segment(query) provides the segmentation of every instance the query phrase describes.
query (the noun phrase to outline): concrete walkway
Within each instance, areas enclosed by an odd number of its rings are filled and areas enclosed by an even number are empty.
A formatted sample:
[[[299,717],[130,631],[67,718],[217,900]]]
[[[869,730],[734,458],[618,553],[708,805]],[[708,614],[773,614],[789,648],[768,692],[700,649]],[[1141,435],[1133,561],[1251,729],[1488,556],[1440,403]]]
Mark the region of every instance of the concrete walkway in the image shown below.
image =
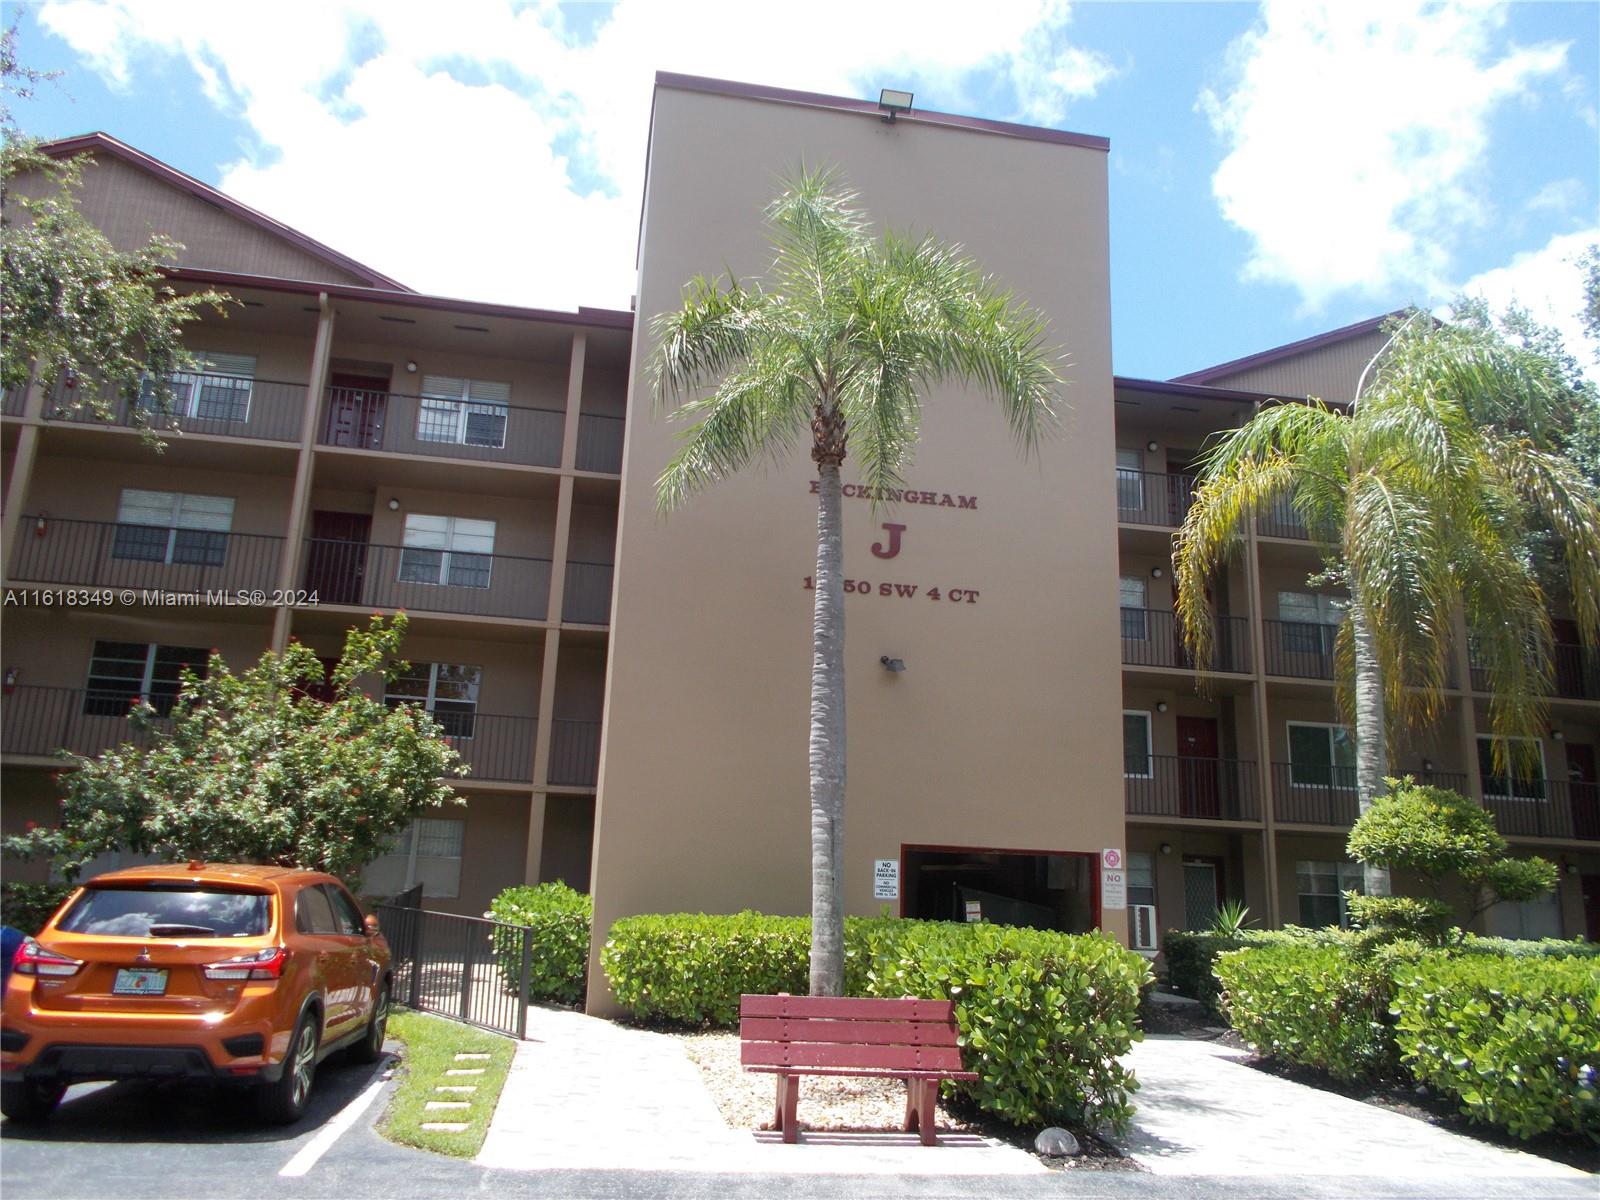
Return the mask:
[[[1500,1148],[1353,1099],[1285,1080],[1244,1065],[1248,1054],[1205,1041],[1176,1036],[1152,1036],[1135,1046],[1128,1059],[1139,1079],[1134,1132],[1121,1145],[1154,1173],[1181,1176],[1362,1176],[1391,1179],[1502,1178],[1593,1180],[1594,1176],[1536,1156]]]

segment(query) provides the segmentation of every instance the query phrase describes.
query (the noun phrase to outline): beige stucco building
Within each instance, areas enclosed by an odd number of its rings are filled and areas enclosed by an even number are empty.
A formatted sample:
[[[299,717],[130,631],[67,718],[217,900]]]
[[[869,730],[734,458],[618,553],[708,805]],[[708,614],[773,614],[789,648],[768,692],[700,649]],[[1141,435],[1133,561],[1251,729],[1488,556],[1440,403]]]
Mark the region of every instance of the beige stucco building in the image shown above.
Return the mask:
[[[653,489],[678,429],[657,412],[648,379],[649,323],[698,272],[761,273],[768,257],[759,213],[788,169],[835,163],[877,221],[951,238],[1048,316],[1069,383],[1066,430],[1022,461],[995,410],[952,388],[929,395],[919,452],[900,503],[873,508],[845,463],[849,776],[844,872],[848,910],[1101,928],[1154,952],[1162,929],[1204,923],[1224,897],[1275,923],[1337,921],[1353,780],[1330,677],[1337,602],[1306,583],[1319,558],[1288,512],[1262,513],[1243,555],[1214,586],[1223,618],[1220,670],[1202,692],[1171,625],[1170,540],[1191,496],[1190,466],[1204,440],[1275,398],[1346,398],[1381,339],[1377,320],[1166,382],[1112,376],[1104,140],[917,111],[887,122],[875,104],[661,75],[653,106],[635,311],[551,312],[423,296],[101,134],[55,146],[94,152],[81,203],[124,246],[156,229],[186,244],[172,275],[178,287],[220,286],[240,302],[193,327],[204,369],[181,382],[178,435],[158,457],[131,428],[62,415],[63,389],[24,388],[4,397],[5,585],[24,593],[110,588],[112,605],[12,605],[4,611],[4,828],[52,818],[54,749],[92,753],[124,736],[128,698],[171,696],[178,663],[212,646],[238,664],[295,636],[331,657],[346,626],[373,611],[407,610],[413,671],[386,694],[432,708],[472,769],[465,807],[418,823],[367,878],[373,892],[422,883],[429,906],[476,914],[507,884],[559,878],[594,891],[597,942],[617,916],[654,910],[803,912],[808,904],[807,695],[815,511],[804,453],[719,485],[667,519],[656,514]],[[1518,846],[1560,861],[1562,886],[1553,903],[1494,913],[1500,931],[1600,935],[1600,668],[1564,623],[1541,777],[1508,782],[1481,771],[1485,698],[1463,654],[1444,718],[1395,764],[1483,799]],[[265,592],[265,603],[223,603],[218,592]],[[162,604],[156,594],[199,591],[198,603]],[[271,603],[294,591],[317,593],[316,604]]]

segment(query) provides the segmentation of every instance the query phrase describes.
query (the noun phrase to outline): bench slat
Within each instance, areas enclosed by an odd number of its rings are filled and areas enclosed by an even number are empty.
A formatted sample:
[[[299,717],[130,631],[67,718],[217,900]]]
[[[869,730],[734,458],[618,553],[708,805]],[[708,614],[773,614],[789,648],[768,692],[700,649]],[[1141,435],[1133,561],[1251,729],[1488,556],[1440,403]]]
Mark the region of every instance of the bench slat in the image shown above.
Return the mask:
[[[740,1038],[752,1041],[923,1046],[934,1045],[955,1046],[958,1032],[952,1025],[935,1022],[843,1021],[825,1019],[745,1018],[740,1023]]]
[[[818,997],[810,996],[777,996],[745,994],[741,996],[740,1017],[774,1017],[827,1018],[845,1020],[887,1020],[949,1022],[953,1017],[954,1003],[947,1000]]]
[[[860,1067],[891,1073],[897,1070],[930,1072],[963,1071],[958,1047],[928,1047],[751,1042],[741,1042],[741,1062],[745,1065],[812,1067]]]
[[[977,1072],[938,1070],[934,1071],[900,1070],[874,1070],[856,1067],[808,1067],[769,1065],[746,1065],[745,1069],[753,1073],[783,1074],[801,1076],[842,1076],[846,1077],[898,1079],[912,1078],[925,1079],[975,1080],[980,1077]]]

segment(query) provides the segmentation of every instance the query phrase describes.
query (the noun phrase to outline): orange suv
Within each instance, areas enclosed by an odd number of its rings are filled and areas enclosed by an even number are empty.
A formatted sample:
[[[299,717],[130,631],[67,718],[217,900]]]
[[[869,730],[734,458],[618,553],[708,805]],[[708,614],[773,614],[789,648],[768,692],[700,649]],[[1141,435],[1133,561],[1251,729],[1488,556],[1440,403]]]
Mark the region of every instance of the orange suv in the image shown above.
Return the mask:
[[[254,1085],[263,1119],[291,1123],[304,1113],[317,1064],[345,1047],[359,1061],[375,1061],[381,1053],[390,998],[390,953],[373,917],[365,917],[348,891],[333,876],[297,868],[191,863],[128,869],[97,876],[74,893],[37,936],[18,951],[0,1019],[0,1110],[13,1121],[38,1120],[50,1114],[71,1082],[133,1078],[207,1080]]]

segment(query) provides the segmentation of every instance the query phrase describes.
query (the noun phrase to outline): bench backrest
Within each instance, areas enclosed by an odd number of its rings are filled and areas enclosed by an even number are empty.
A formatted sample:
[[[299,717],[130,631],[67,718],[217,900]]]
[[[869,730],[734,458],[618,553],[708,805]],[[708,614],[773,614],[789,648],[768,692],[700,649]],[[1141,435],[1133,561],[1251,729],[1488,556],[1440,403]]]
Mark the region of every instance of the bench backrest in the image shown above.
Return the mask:
[[[848,998],[777,995],[742,995],[741,1000],[741,1062],[747,1066],[778,1066],[919,1071],[962,1071],[953,1002],[918,999]]]

